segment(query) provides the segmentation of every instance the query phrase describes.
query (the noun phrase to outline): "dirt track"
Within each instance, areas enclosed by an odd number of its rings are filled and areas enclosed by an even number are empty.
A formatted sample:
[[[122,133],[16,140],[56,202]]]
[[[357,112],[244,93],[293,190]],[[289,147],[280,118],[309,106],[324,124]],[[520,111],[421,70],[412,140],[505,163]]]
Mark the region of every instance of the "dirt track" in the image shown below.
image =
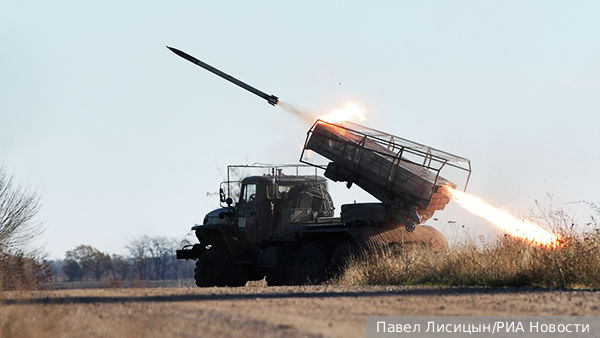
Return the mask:
[[[300,287],[277,287],[247,286],[243,288],[205,288],[121,289],[38,291],[34,292],[6,292],[0,294],[0,337],[201,337],[365,337],[365,317],[372,315],[412,316],[417,315],[589,315],[600,316],[600,291],[552,291],[536,289],[494,288],[465,288],[316,286]]]

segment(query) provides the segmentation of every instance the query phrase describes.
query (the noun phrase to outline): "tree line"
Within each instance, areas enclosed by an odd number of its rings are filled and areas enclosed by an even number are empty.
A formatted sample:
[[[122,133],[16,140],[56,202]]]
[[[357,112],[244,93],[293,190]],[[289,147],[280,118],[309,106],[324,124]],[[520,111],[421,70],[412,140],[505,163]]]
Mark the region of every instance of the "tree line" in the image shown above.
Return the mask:
[[[125,248],[126,254],[122,255],[105,253],[89,245],[79,245],[74,249],[66,252],[64,260],[53,262],[56,269],[61,269],[68,282],[79,281],[98,281],[108,278],[117,278],[121,280],[148,280],[181,279],[193,278],[194,262],[177,260],[175,254],[176,250],[189,243],[187,240],[179,241],[171,238],[142,236],[128,241]]]

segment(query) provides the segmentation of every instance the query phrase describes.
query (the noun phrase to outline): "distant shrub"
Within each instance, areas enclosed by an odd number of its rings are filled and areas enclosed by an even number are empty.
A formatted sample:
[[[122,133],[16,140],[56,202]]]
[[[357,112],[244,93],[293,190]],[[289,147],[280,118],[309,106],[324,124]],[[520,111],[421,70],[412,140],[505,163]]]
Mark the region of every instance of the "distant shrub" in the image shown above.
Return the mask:
[[[121,288],[123,285],[121,278],[117,276],[118,277],[107,277],[103,282],[103,287],[106,288]]]
[[[43,259],[37,258],[32,254],[27,255],[21,252],[0,252],[0,290],[4,291],[9,290],[27,290],[43,288],[52,280],[53,276],[52,272],[47,262]]]

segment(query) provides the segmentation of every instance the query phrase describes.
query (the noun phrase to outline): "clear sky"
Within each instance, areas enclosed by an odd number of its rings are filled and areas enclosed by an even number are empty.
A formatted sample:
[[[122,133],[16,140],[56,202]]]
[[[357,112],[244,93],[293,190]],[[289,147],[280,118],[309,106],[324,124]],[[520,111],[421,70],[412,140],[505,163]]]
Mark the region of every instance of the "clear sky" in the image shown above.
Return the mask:
[[[218,207],[217,189],[228,164],[263,163],[297,163],[309,125],[294,116],[176,56],[164,46],[174,46],[286,102],[316,113],[326,113],[350,100],[360,103],[368,112],[362,124],[471,159],[473,171],[468,191],[518,215],[530,212],[537,200],[549,207],[551,193],[554,206],[571,208],[574,201],[600,202],[600,155],[600,3],[596,1],[451,1],[313,1],[293,2],[271,1],[111,1],[93,2],[3,1],[0,16],[0,165],[41,193],[43,208],[38,217],[48,227],[38,240],[54,258],[63,258],[65,251],[86,243],[108,253],[121,253],[128,240],[141,235],[182,237],[212,209]],[[431,224],[443,230],[450,219],[485,232],[491,226],[461,211],[452,202]],[[336,203],[370,199],[365,193],[335,185],[332,195]]]

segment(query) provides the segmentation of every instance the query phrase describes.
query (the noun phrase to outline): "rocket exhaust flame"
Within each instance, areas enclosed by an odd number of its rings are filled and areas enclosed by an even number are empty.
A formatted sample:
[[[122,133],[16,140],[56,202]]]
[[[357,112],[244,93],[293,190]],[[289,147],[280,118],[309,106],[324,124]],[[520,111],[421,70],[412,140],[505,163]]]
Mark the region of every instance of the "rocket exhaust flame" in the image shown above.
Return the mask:
[[[345,107],[343,108],[334,109],[331,113],[318,117],[320,120],[331,123],[339,123],[350,120],[356,119],[361,121],[366,120],[365,114],[366,110],[356,103],[348,101]]]
[[[299,108],[285,102],[279,101],[278,106],[286,111],[295,115],[304,121],[312,125],[317,119],[331,123],[339,123],[351,120],[357,120],[362,121],[366,120],[365,114],[367,111],[357,103],[349,101],[347,101],[344,108],[336,108],[326,115],[318,116],[315,114]]]
[[[522,240],[533,245],[550,248],[557,248],[562,246],[561,240],[560,236],[543,228],[538,224],[529,220],[519,220],[509,213],[496,208],[483,201],[482,199],[472,196],[448,186],[445,186],[449,196],[464,208],[474,214],[487,220],[504,231],[508,235]]]

